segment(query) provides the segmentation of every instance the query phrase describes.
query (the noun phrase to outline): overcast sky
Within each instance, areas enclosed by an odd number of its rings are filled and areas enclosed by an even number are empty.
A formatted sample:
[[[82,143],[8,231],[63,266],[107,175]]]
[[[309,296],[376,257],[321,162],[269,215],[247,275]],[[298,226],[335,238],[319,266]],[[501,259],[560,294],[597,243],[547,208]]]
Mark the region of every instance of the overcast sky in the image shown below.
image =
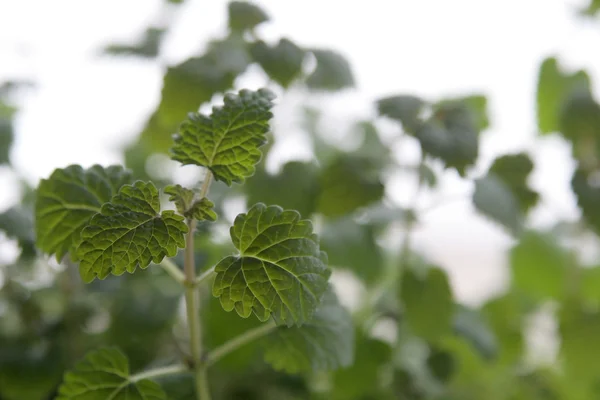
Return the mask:
[[[408,92],[432,99],[470,93],[485,93],[489,99],[492,127],[484,133],[480,170],[486,168],[496,155],[521,150],[529,151],[538,163],[531,183],[546,199],[532,217],[534,224],[547,225],[557,217],[575,218],[578,213],[568,186],[572,167],[568,147],[555,136],[535,141],[535,89],[538,66],[545,57],[557,54],[567,68],[586,68],[597,84],[600,78],[600,58],[597,53],[600,36],[600,21],[584,21],[575,16],[575,9],[585,1],[570,0],[373,0],[367,1],[315,0],[259,0],[274,21],[260,30],[267,40],[287,36],[305,47],[328,47],[339,51],[351,61],[359,88],[325,101],[329,127],[372,114],[372,101],[381,96]],[[178,63],[198,50],[208,38],[224,33],[227,1],[190,0],[175,13],[163,15],[162,0],[0,0],[0,79],[25,78],[35,81],[38,88],[26,101],[17,121],[18,137],[11,155],[15,165],[33,182],[50,174],[53,169],[77,162],[85,166],[121,162],[120,146],[131,141],[159,100],[163,69],[157,63],[98,57],[99,48],[110,42],[132,40],[150,24],[171,15],[176,23],[164,42],[166,62]],[[505,251],[512,241],[492,223],[474,215],[467,197],[472,187],[450,173],[442,191],[451,197],[465,193],[465,201],[457,201],[428,214],[416,237],[416,244],[448,270],[462,300],[474,302],[502,284]],[[411,195],[400,179],[391,183],[391,196],[401,202]],[[7,208],[15,198],[14,190],[1,190],[0,208]],[[0,169],[0,187],[8,188],[11,178],[7,172]],[[252,75],[239,82],[240,86],[260,85],[261,81]]]

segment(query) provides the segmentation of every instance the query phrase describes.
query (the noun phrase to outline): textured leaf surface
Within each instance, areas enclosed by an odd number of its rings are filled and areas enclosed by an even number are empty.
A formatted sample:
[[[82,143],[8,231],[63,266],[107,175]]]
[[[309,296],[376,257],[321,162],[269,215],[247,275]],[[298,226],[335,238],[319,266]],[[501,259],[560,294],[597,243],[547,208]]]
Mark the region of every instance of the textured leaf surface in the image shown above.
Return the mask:
[[[231,1],[228,6],[229,20],[229,27],[235,31],[243,31],[252,29],[258,25],[269,20],[268,15],[259,7],[249,2],[241,1]]]
[[[238,215],[230,231],[232,242],[241,254],[237,256],[229,256],[220,261],[214,269],[217,273],[213,286],[213,295],[220,298],[221,304],[226,311],[235,310],[241,317],[248,318],[252,312],[262,321],[266,321],[271,315],[277,324],[300,325],[310,320],[327,288],[330,271],[326,265],[326,254],[319,249],[318,237],[313,232],[312,223],[308,220],[301,220],[299,213],[276,206],[269,206],[259,203],[254,206],[245,214]]]
[[[539,194],[528,187],[527,180],[533,170],[534,166],[529,156],[525,153],[519,153],[501,156],[497,158],[489,169],[489,173],[492,174],[502,181],[510,190],[513,194],[518,204],[520,211],[525,214],[536,205],[539,199]]]
[[[401,123],[406,131],[414,133],[420,123],[419,116],[425,105],[425,101],[418,97],[410,95],[397,95],[394,96],[383,98],[377,101],[377,105],[379,114],[395,120]]]
[[[215,221],[217,216],[213,209],[215,204],[205,197],[201,199],[195,200],[195,192],[178,184],[176,185],[169,185],[164,190],[165,193],[170,195],[169,200],[175,203],[178,212],[186,217],[202,221],[202,220]]]
[[[269,77],[286,89],[302,72],[302,65],[305,55],[305,51],[299,47],[293,42],[286,38],[282,38],[274,47],[271,47],[261,40],[253,44],[250,51],[254,59],[258,62]]]
[[[166,395],[157,383],[146,379],[135,382],[130,381],[129,363],[126,357],[118,350],[114,348],[103,348],[98,350],[91,352],[70,371],[65,374],[64,383],[60,386],[57,400],[167,400]]]
[[[516,198],[506,184],[495,175],[489,175],[475,181],[475,189],[472,200],[475,207],[479,211],[484,215],[506,227],[511,233],[516,234],[521,232],[523,221],[523,217],[520,211]]]
[[[189,119],[182,123],[179,133],[175,138],[175,144],[172,149],[172,158],[184,164],[193,164],[207,167],[212,171],[215,178],[230,185],[234,182],[240,183],[253,174],[255,169],[254,165],[260,161],[261,155],[259,148],[266,143],[266,134],[269,130],[269,121],[273,116],[270,110],[273,106],[274,94],[265,88],[257,91],[241,90],[238,95],[234,94],[227,94],[224,99],[224,107],[214,107],[210,117],[197,113],[190,114]]]
[[[101,206],[112,198],[118,191],[121,186],[131,182],[131,174],[119,166],[112,166],[104,168],[96,164],[87,170],[77,165],[72,165],[66,168],[55,170],[48,179],[42,179],[38,187],[35,210],[37,246],[43,251],[49,254],[55,254],[58,261],[68,252],[73,253],[74,248],[79,242],[81,231],[94,214],[100,211]]]
[[[316,49],[310,50],[316,59],[317,64],[315,69],[311,75],[307,78],[306,83],[309,88],[319,90],[336,91],[355,86],[355,81],[351,67],[347,60],[339,53],[329,50],[324,50]]]
[[[330,370],[348,366],[352,363],[354,354],[354,334],[352,320],[349,313],[340,305],[334,292],[330,288],[325,294],[320,306],[311,319],[300,327],[279,327],[266,338],[265,360],[278,370],[284,370],[292,374],[303,372]]]
[[[105,279],[109,274],[120,275],[126,272],[133,273],[137,267],[146,268],[151,262],[160,263],[165,256],[172,257],[176,255],[178,249],[185,246],[184,236],[188,230],[183,217],[176,214],[171,210],[160,212],[160,205],[158,191],[152,183],[138,181],[131,185],[123,186],[110,202],[103,205],[100,213],[94,216],[81,234],[82,241],[77,250],[77,254],[80,260],[80,272],[85,282],[91,282],[94,278]]]

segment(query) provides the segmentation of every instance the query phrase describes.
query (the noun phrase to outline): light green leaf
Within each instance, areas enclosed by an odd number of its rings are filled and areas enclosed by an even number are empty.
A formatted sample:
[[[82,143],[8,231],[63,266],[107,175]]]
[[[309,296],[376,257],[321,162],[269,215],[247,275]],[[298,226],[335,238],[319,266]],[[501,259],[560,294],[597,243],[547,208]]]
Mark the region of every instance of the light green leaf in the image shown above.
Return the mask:
[[[404,272],[401,283],[400,297],[404,307],[404,314],[411,329],[415,334],[429,340],[435,340],[451,332],[454,307],[451,288],[445,272],[438,268],[430,268],[426,273],[425,278],[410,270]]]
[[[118,276],[126,272],[133,273],[138,266],[144,270],[151,262],[160,263],[165,256],[172,257],[176,255],[178,248],[185,247],[185,233],[189,232],[183,217],[176,214],[171,209],[161,212],[158,191],[152,183],[138,181],[131,185],[126,185],[107,203],[103,205],[100,213],[95,215],[81,233],[82,242],[77,249],[77,255],[80,260],[80,272],[84,281],[90,282],[96,278],[104,279],[111,273]]]
[[[426,104],[425,101],[418,97],[410,95],[397,95],[394,96],[383,98],[377,101],[378,111],[380,115],[393,119],[401,123],[404,129],[409,132],[414,133],[416,130],[420,122],[419,116]]]
[[[565,283],[567,281],[569,268],[568,257],[558,244],[552,237],[534,232],[527,232],[521,238],[519,242],[511,251],[510,258],[512,277],[512,286],[537,300],[561,299],[566,290]]]
[[[60,261],[68,251],[72,257],[75,246],[79,243],[81,231],[94,214],[100,211],[101,206],[112,198],[117,192],[121,186],[131,182],[131,173],[118,166],[112,166],[105,168],[95,165],[86,170],[76,164],[63,169],[56,169],[48,179],[42,179],[38,187],[35,209],[36,230],[37,246],[46,253],[51,254],[56,253],[56,258]]]
[[[475,181],[475,190],[472,198],[475,208],[484,215],[506,227],[511,233],[517,235],[522,231],[523,215],[521,214],[517,200],[507,185],[495,175],[491,174]]]
[[[157,383],[146,379],[135,381],[130,380],[129,364],[127,359],[117,348],[103,348],[88,353],[84,359],[75,365],[74,369],[66,373],[64,377],[64,382],[59,388],[56,400],[167,400],[166,395]]]
[[[229,26],[232,31],[239,31],[250,30],[256,27],[256,26],[269,20],[268,15],[260,8],[256,5],[250,2],[238,1],[231,1],[228,6],[229,20]]]
[[[589,0],[589,5],[585,8],[581,10],[581,14],[588,16],[595,16],[600,10],[600,0]]]
[[[268,75],[272,79],[286,89],[302,72],[302,65],[305,55],[305,51],[287,38],[282,38],[275,47],[271,47],[262,41],[258,41],[251,46],[250,51],[255,61],[257,61]]]
[[[241,253],[236,256],[229,256],[220,261],[214,269],[217,273],[213,286],[213,295],[220,298],[221,304],[226,311],[235,310],[241,317],[248,318],[253,311],[260,321],[267,321],[271,315],[276,323],[291,326],[295,324],[299,326],[310,320],[328,286],[327,282],[331,272],[326,264],[327,260],[326,254],[319,249],[318,237],[313,232],[312,223],[308,220],[301,220],[298,212],[258,203],[245,214],[239,214],[230,230],[232,242]]]
[[[176,185],[169,185],[164,190],[165,193],[170,195],[169,200],[175,203],[178,212],[186,217],[201,221],[205,220],[212,221],[216,221],[217,216],[213,209],[215,204],[205,197],[194,201],[195,192],[178,184]]]
[[[510,190],[513,194],[518,204],[520,211],[525,215],[530,209],[536,205],[539,199],[539,194],[531,189],[527,186],[527,179],[533,170],[534,166],[529,156],[525,153],[518,153],[497,157],[487,173],[492,174],[503,182]]]
[[[317,90],[336,91],[352,87],[356,84],[351,67],[347,60],[340,54],[331,50],[313,49],[309,51],[315,56],[317,64],[315,69],[311,75],[306,79],[306,85],[311,89]]]
[[[559,331],[561,336],[560,351],[560,358],[564,372],[569,379],[577,382],[580,388],[584,382],[590,383],[596,382],[598,378],[597,361],[600,356],[600,345],[597,339],[600,335],[600,313],[596,310],[586,310],[576,303],[567,303],[562,308],[559,314]]]
[[[321,304],[311,319],[300,327],[279,327],[265,338],[265,361],[272,365],[276,370],[284,370],[289,373],[294,374],[304,372],[331,370],[351,365],[354,357],[354,330],[351,317],[347,310],[339,304],[337,297],[331,288],[323,296]]]
[[[542,134],[555,132],[559,130],[559,122],[560,110],[567,97],[575,90],[585,89],[589,91],[590,83],[589,76],[583,71],[578,71],[573,74],[569,74],[562,71],[559,67],[557,59],[553,57],[545,59],[540,67],[537,90],[537,117],[539,130]]]
[[[262,155],[259,148],[266,143],[266,134],[269,130],[269,121],[273,116],[270,110],[273,106],[274,94],[266,88],[257,91],[241,90],[238,95],[234,94],[227,94],[224,99],[224,107],[214,107],[210,117],[197,113],[190,114],[189,119],[183,122],[180,128],[179,134],[175,135],[175,144],[172,149],[172,158],[184,164],[193,164],[207,167],[212,171],[215,179],[225,182],[229,187],[233,182],[242,183],[244,179],[253,175],[255,169],[254,165],[260,161]]]

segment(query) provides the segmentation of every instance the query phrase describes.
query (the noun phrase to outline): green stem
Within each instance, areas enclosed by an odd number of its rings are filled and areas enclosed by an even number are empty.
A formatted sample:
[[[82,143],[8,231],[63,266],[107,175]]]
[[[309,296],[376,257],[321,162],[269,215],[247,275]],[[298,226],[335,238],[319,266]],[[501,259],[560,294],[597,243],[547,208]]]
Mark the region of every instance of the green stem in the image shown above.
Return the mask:
[[[184,284],[186,280],[186,276],[174,262],[170,259],[164,258],[160,265],[170,276],[180,284]]]
[[[204,281],[208,279],[215,274],[215,266],[214,266],[205,271],[199,276],[196,278],[195,283],[197,285],[199,285]]]
[[[209,353],[207,357],[206,364],[209,366],[215,363],[223,357],[248,343],[268,334],[274,330],[276,326],[273,322],[269,322],[258,327],[247,331],[236,337],[226,342]]]
[[[150,379],[164,376],[180,374],[188,371],[188,367],[182,364],[180,365],[174,365],[157,368],[149,370],[136,374],[130,376],[128,381],[134,383],[144,379]]]

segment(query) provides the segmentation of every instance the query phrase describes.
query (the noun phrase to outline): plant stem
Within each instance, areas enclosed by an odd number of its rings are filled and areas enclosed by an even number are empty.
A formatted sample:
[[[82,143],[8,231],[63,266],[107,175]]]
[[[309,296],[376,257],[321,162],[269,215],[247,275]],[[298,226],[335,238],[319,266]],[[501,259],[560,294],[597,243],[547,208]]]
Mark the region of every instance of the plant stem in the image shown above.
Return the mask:
[[[195,283],[197,285],[201,284],[204,280],[209,279],[215,272],[215,266],[212,267],[205,271],[196,278]]]
[[[181,364],[179,365],[173,365],[152,369],[136,374],[129,376],[129,382],[137,382],[144,379],[149,379],[163,376],[179,374],[188,371],[187,366]]]
[[[247,331],[236,337],[226,342],[209,353],[207,357],[206,364],[209,366],[213,364],[228,354],[250,342],[268,334],[276,328],[276,326],[273,322],[269,322],[258,327]]]
[[[190,344],[195,374],[197,400],[210,400],[210,395],[206,373],[206,368],[202,362],[202,335],[199,316],[200,309],[200,305],[198,293],[196,289],[195,263],[194,250],[194,235],[196,227],[196,219],[187,219],[188,231],[186,238],[186,244],[184,261],[185,291],[185,299],[190,338]],[[205,178],[199,194],[200,198],[205,197],[208,192],[212,178],[212,173],[207,168]]]
[[[186,280],[186,276],[173,261],[167,258],[164,258],[160,265],[172,278],[181,284],[184,284]]]

